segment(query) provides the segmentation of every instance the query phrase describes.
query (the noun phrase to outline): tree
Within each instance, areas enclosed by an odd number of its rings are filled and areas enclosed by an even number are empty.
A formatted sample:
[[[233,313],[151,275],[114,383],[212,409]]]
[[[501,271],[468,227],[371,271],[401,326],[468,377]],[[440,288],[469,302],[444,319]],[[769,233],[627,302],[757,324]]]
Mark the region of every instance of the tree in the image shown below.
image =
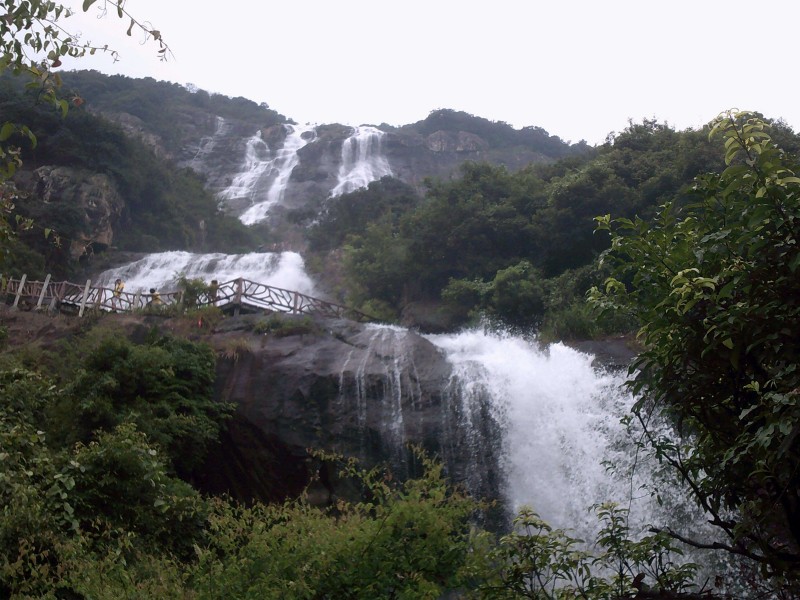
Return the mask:
[[[0,74],[26,75],[30,80],[29,85],[38,90],[38,101],[56,106],[65,116],[69,107],[69,101],[58,97],[57,91],[60,85],[60,77],[53,70],[61,65],[61,58],[67,56],[78,58],[101,51],[109,53],[116,60],[118,54],[107,46],[94,46],[63,28],[63,21],[73,14],[70,8],[51,0],[0,0],[5,15],[0,20]],[[24,124],[9,121],[0,123],[0,242],[7,239],[11,233],[6,220],[18,196],[10,178],[22,164],[18,136],[22,135],[34,146],[36,141],[34,133]],[[155,40],[159,45],[158,54],[164,61],[170,52],[159,31],[133,17],[126,9],[126,0],[100,0],[99,5],[103,15],[112,6],[119,18],[129,20],[127,35],[131,35],[134,29],[143,33],[146,39]],[[85,12],[99,0],[83,0],[82,7]],[[74,105],[81,105],[82,99],[75,95],[71,100]]]
[[[599,229],[611,231],[612,245],[604,260],[614,265],[613,276],[605,281],[605,290],[592,289],[589,299],[603,309],[630,312],[642,324],[639,334],[646,348],[631,368],[630,387],[640,398],[633,409],[656,456],[672,465],[725,539],[721,541],[685,540],[696,546],[722,549],[754,559],[778,589],[800,592],[800,327],[800,247],[800,162],[771,141],[768,123],[752,113],[729,111],[710,124],[710,138],[724,140],[726,168],[719,174],[702,175],[695,180],[692,201],[682,207],[667,202],[653,222],[598,217]],[[667,419],[680,434],[677,441],[659,437],[650,426],[655,414]]]

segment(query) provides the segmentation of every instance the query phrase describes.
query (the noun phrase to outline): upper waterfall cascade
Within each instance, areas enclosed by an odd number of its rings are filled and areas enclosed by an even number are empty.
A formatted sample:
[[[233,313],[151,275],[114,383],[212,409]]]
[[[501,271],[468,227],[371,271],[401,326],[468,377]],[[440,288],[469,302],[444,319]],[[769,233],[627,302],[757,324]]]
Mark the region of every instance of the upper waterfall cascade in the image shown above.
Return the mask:
[[[230,204],[235,200],[244,200],[248,206],[239,217],[244,224],[253,225],[266,219],[271,208],[283,200],[292,172],[299,162],[298,151],[315,138],[315,125],[298,126],[285,124],[286,136],[280,149],[272,151],[263,139],[260,131],[247,140],[244,159],[238,173],[233,179],[230,185],[219,193],[220,200]]]
[[[360,126],[355,128],[354,133],[343,142],[341,163],[339,168],[337,184],[331,192],[332,196],[348,193],[367,186],[371,182],[392,174],[391,168],[382,150],[382,140],[384,132],[372,126]]]
[[[228,185],[219,194],[220,200],[230,206],[242,211],[239,217],[244,224],[251,225],[264,221],[273,207],[283,201],[291,181],[292,173],[300,162],[299,150],[316,140],[316,128],[312,125],[298,126],[285,124],[286,136],[281,148],[271,150],[259,131],[245,141],[243,162]],[[358,126],[342,143],[340,162],[336,175],[336,184],[329,192],[329,196],[336,196],[363,188],[371,182],[393,173],[383,150],[384,132],[373,126]],[[199,151],[196,160],[201,161],[213,147],[215,138],[211,135]],[[224,131],[225,125],[223,120],[217,127],[218,132]]]

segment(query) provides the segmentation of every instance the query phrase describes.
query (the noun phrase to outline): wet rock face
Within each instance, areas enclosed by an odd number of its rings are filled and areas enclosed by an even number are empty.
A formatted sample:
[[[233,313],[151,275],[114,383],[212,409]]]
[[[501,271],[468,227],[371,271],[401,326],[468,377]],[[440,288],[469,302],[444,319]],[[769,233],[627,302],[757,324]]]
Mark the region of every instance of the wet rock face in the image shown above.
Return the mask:
[[[306,484],[316,467],[307,450],[320,449],[358,458],[364,466],[387,463],[396,477],[405,478],[419,474],[408,444],[419,446],[442,460],[449,475],[479,496],[499,497],[499,433],[490,422],[480,434],[468,428],[473,419],[465,413],[482,407],[465,407],[453,387],[451,367],[437,348],[418,334],[397,328],[329,320],[317,322],[313,332],[277,337],[232,331],[214,336],[219,350],[227,344],[236,345],[238,353],[219,351],[217,399],[235,404],[237,413],[226,440],[207,470],[214,474],[213,491],[228,491],[243,500],[255,498],[273,500],[282,493],[295,493]],[[327,487],[321,491],[321,502],[341,492],[329,476]]]

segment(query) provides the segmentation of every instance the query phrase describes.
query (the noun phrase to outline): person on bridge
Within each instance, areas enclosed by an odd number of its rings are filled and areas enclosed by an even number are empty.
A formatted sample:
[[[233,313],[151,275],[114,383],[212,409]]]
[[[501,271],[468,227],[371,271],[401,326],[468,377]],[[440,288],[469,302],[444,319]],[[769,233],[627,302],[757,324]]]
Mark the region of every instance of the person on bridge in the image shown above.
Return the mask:
[[[115,311],[117,310],[117,303],[122,309],[121,294],[124,289],[124,282],[119,278],[117,278],[114,286],[111,304],[112,304],[112,310]]]
[[[219,285],[218,280],[212,279],[210,283],[208,290],[209,298],[211,305],[216,305],[218,299]]]
[[[148,302],[148,306],[157,306],[159,307],[163,305],[163,302],[158,291],[154,288],[150,288],[149,292],[151,297],[150,301]]]

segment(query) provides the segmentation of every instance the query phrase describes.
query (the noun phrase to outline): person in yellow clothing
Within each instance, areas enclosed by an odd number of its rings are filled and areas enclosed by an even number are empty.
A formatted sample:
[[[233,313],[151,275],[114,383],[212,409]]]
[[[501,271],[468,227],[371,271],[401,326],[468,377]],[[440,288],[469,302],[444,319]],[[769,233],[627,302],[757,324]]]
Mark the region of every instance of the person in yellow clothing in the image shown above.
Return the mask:
[[[158,291],[154,288],[150,288],[149,292],[151,297],[150,301],[148,302],[148,306],[162,306],[163,302]]]
[[[122,308],[121,298],[121,294],[124,289],[125,284],[122,280],[118,278],[115,282],[113,290],[112,300],[111,302],[112,306],[112,310],[117,311],[117,304],[119,303],[120,308]]]

